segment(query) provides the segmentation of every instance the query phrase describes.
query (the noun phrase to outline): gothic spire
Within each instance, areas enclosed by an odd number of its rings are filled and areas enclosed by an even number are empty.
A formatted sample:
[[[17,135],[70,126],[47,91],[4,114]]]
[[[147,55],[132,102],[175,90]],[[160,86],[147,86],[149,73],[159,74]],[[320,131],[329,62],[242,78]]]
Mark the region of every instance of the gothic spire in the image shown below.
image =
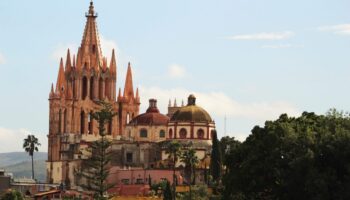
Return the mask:
[[[116,73],[116,62],[115,51],[113,48],[112,54],[112,58],[111,59],[109,69],[110,67],[110,72],[115,75]]]
[[[71,63],[70,49],[68,49],[67,54],[66,63],[65,67],[65,71],[70,71],[72,66]]]
[[[63,62],[63,58],[61,58],[60,63],[59,71],[56,84],[56,92],[60,92],[61,88],[64,87],[65,80],[64,67]]]
[[[54,97],[54,86],[52,82],[50,93],[49,96],[50,99]]]
[[[86,16],[87,20],[84,32],[82,41],[80,46],[81,50],[82,64],[86,63],[86,62],[90,61],[90,64],[101,63],[103,58],[102,53],[100,42],[97,25],[96,21],[97,15],[97,13],[95,13],[93,2],[91,0],[88,13],[86,13]],[[93,66],[97,68],[100,66]]]
[[[125,83],[124,93],[124,97],[130,98],[134,98],[133,82],[132,77],[131,65],[129,61],[128,66],[127,73]]]

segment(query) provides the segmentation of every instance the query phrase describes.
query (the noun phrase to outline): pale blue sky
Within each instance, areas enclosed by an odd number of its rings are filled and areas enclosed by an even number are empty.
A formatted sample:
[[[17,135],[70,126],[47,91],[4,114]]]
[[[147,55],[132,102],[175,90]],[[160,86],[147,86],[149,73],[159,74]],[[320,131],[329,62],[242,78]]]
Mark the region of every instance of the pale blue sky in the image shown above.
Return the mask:
[[[286,112],[295,115],[305,110],[322,114],[332,107],[345,110],[350,110],[348,89],[350,85],[350,1],[346,0],[218,0],[153,0],[145,1],[95,0],[95,10],[99,13],[98,22],[103,48],[109,50],[103,54],[110,57],[112,47],[117,48],[119,60],[118,67],[118,87],[123,87],[126,64],[130,59],[133,65],[135,86],[141,87],[142,113],[150,96],[158,99],[160,109],[165,112],[168,100],[177,97],[179,102],[190,93],[195,93],[198,98],[198,104],[208,110],[217,123],[219,134],[224,135],[224,116],[227,115],[227,134],[242,139],[249,134],[255,124],[262,125],[266,119],[275,119],[281,113]],[[1,0],[0,6],[0,152],[21,150],[21,142],[23,135],[29,132],[39,135],[46,151],[46,137],[48,126],[48,96],[51,83],[56,81],[59,61],[59,56],[65,56],[65,49],[70,47],[75,54],[81,39],[85,22],[84,14],[88,8],[88,0],[62,0],[58,1],[36,0],[29,1],[11,0]]]

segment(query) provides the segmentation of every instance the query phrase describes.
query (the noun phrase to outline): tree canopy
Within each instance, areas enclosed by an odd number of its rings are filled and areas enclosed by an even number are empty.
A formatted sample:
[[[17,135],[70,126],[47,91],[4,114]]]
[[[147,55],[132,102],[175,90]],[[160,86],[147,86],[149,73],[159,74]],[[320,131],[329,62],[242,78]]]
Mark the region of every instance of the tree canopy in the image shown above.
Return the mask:
[[[255,126],[251,134],[242,144],[231,150],[226,154],[225,163],[227,168],[227,172],[224,178],[224,199],[316,199],[320,200],[325,199],[350,199],[350,120],[349,115],[332,110],[325,115],[317,115],[313,113],[304,112],[299,118],[289,117],[284,114],[274,121],[267,121],[264,127]]]

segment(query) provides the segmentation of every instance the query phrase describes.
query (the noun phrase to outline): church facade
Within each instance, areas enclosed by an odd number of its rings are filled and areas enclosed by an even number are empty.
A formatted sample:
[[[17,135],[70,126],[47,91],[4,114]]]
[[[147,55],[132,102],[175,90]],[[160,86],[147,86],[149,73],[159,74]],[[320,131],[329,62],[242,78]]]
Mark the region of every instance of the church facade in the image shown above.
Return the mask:
[[[110,123],[106,125],[107,138],[112,141],[112,151],[113,157],[111,161],[112,170],[126,174],[125,170],[141,170],[145,169],[163,170],[164,174],[172,174],[171,170],[165,171],[169,166],[168,157],[166,153],[166,144],[174,140],[186,146],[190,146],[195,149],[200,160],[206,160],[211,150],[211,133],[215,128],[215,123],[207,112],[202,108],[196,105],[196,98],[193,94],[189,96],[187,105],[177,106],[175,101],[173,106],[169,103],[168,114],[160,114],[156,99],[149,99],[149,107],[145,113],[139,114],[140,98],[138,89],[134,90],[131,65],[128,65],[123,92],[120,87],[117,94],[117,60],[114,50],[111,54],[111,59],[107,60],[102,53],[96,20],[97,16],[95,12],[93,2],[90,2],[89,12],[85,15],[87,19],[81,43],[76,55],[72,55],[68,48],[66,60],[61,59],[60,61],[56,85],[52,84],[49,96],[49,127],[48,142],[47,179],[49,183],[64,184],[73,189],[78,189],[79,179],[74,173],[81,168],[82,162],[87,157],[83,150],[88,148],[91,142],[100,139],[97,122],[91,118],[91,114],[100,110],[99,102],[104,101],[111,104],[116,114]],[[119,184],[140,182],[135,180],[118,177],[114,177],[113,180],[120,180]],[[177,167],[181,167],[181,163],[176,163]]]

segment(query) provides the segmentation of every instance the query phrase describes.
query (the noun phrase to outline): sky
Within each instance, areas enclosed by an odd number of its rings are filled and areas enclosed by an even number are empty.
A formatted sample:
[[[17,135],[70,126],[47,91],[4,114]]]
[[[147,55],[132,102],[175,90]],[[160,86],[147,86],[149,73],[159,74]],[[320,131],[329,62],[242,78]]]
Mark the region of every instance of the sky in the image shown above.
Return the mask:
[[[141,113],[148,107],[148,98],[156,98],[161,112],[166,113],[168,101],[177,98],[177,102],[187,101],[187,96],[192,93],[196,95],[198,105],[206,109],[215,121],[219,136],[232,136],[242,141],[248,136],[255,125],[263,126],[265,121],[277,119],[280,114],[285,113],[291,116],[298,116],[304,111],[315,112],[323,115],[329,108],[350,111],[350,94],[348,90],[350,83],[350,1],[346,0],[222,0],[127,0],[95,0],[95,9],[98,13],[98,25],[104,55],[110,58],[113,47],[117,52],[118,68],[117,87],[123,88],[127,63],[132,62],[134,85],[140,89],[141,103]],[[65,57],[68,47],[75,55],[82,37],[89,0],[62,0],[58,1],[36,0],[29,1],[17,0],[0,0],[0,152],[23,151],[21,147],[23,139],[28,133],[37,135],[42,144],[41,151],[47,151],[48,117],[49,108],[48,99],[51,83],[56,81],[60,57]]]

